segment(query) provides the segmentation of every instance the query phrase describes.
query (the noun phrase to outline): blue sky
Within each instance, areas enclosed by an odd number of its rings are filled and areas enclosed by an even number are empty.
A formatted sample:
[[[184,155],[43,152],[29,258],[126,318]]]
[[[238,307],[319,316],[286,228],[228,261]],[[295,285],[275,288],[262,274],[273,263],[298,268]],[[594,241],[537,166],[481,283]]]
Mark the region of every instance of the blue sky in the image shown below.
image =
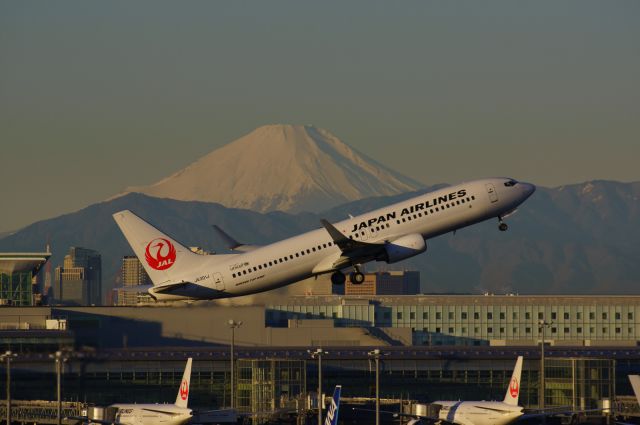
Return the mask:
[[[428,184],[504,174],[549,187],[595,179],[640,181],[640,1],[433,2],[326,1],[172,2],[0,1],[0,195],[5,206],[0,217],[0,231],[7,231],[109,198],[127,186],[149,184],[189,164],[200,156],[267,123],[313,124],[327,129],[357,149],[404,174]]]

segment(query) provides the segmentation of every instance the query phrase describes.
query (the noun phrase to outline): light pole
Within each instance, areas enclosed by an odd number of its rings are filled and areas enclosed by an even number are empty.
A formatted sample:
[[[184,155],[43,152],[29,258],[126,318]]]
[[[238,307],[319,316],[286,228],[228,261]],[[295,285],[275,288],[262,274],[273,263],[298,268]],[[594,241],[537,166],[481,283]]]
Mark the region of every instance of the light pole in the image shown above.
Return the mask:
[[[308,351],[312,358],[318,358],[318,425],[322,425],[322,381],[322,356],[329,353],[318,347],[315,351]]]
[[[539,320],[538,325],[538,330],[542,333],[541,350],[540,378],[541,395],[539,405],[540,405],[540,409],[544,409],[545,405],[545,361],[544,354],[545,334],[545,330],[551,326],[555,322],[547,322],[544,320]]]
[[[7,425],[11,425],[11,391],[10,393],[11,387],[11,363],[12,359],[16,357],[17,355],[8,349],[4,354],[0,355],[0,359],[7,361],[6,368],[7,373],[6,382],[6,391],[7,397],[6,401],[7,421]]]
[[[242,321],[236,321],[232,319],[228,319],[228,325],[231,330],[230,360],[230,365],[231,369],[230,371],[231,393],[231,408],[233,409],[235,406],[235,402],[234,397],[235,399],[234,372],[234,356],[235,334],[235,329],[241,327]]]
[[[68,353],[59,350],[54,353],[49,355],[49,357],[55,360],[57,380],[57,424],[61,425],[62,416],[61,413],[61,380],[62,364],[68,360]]]
[[[376,372],[376,425],[380,425],[380,409],[379,386],[379,361],[381,354],[380,349],[375,349],[369,352],[368,351],[368,356],[375,358]]]

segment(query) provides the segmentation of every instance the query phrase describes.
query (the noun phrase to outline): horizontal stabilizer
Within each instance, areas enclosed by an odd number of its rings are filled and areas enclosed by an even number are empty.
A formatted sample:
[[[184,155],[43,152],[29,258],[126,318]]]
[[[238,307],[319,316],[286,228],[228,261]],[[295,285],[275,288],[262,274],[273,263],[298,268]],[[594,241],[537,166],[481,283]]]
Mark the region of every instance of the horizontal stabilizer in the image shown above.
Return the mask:
[[[249,252],[259,248],[259,246],[253,245],[249,245],[241,243],[232,237],[218,226],[214,224],[212,226],[230,250],[240,252]]]

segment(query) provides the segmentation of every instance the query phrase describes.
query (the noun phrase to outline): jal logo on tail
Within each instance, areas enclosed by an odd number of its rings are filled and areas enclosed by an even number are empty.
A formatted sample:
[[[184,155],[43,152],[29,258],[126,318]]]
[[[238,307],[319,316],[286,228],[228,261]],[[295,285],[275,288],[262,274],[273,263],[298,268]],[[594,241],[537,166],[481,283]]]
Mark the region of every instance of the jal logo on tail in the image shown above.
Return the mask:
[[[180,396],[182,400],[187,400],[189,390],[187,381],[185,380],[183,380],[180,387]]]
[[[146,246],[145,259],[149,266],[156,270],[165,270],[171,267],[175,263],[176,257],[176,250],[172,243],[168,240],[163,238],[158,238],[153,240]]]
[[[515,378],[512,378],[509,388],[509,391],[512,398],[516,398],[518,396],[519,390],[519,384],[517,378],[513,377]]]

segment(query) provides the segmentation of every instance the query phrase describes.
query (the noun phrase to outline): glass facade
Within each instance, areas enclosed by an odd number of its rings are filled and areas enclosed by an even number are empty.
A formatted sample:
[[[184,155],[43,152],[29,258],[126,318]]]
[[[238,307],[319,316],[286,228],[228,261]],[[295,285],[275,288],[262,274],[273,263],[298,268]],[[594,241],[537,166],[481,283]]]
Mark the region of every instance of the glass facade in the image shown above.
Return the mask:
[[[545,407],[552,407],[571,406],[576,409],[595,409],[599,407],[599,402],[604,399],[614,399],[614,387],[615,365],[613,360],[599,359],[548,359],[545,363]]]
[[[335,326],[371,326],[413,329],[413,345],[486,345],[492,340],[502,340],[506,343],[525,341],[535,345],[543,336],[538,327],[539,320],[554,322],[545,332],[545,339],[559,341],[635,341],[639,339],[637,319],[640,315],[640,297],[560,297],[494,296],[422,296],[418,297],[382,297],[371,300],[335,297],[321,299],[325,303],[302,300],[297,304],[293,299],[286,304],[266,306],[266,326],[285,327],[289,319],[335,318]]]
[[[31,269],[28,271],[24,271],[9,273],[0,272],[0,299],[6,304],[17,306],[29,306],[33,305],[34,292],[32,282],[33,278]]]

